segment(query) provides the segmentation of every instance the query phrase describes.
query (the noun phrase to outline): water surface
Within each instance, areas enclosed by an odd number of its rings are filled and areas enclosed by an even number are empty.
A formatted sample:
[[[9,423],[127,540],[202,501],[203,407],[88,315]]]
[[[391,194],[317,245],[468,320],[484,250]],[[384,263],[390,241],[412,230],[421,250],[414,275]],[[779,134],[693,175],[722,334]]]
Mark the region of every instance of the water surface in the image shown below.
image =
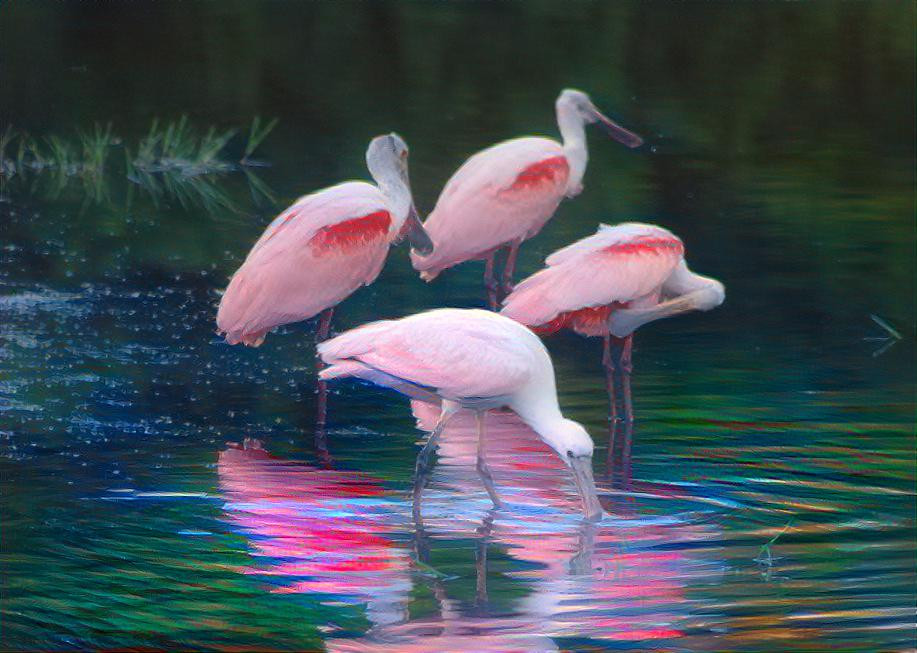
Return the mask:
[[[4,177],[0,211],[0,504],[2,511],[2,645],[11,649],[154,648],[388,650],[814,650],[905,650],[915,646],[914,261],[914,18],[912,4],[692,5],[606,3],[297,5],[228,2],[105,5],[6,4],[0,12],[0,78],[3,119],[41,139],[111,122],[117,136],[101,186],[43,171]],[[349,383],[333,386],[320,429],[311,323],[279,328],[259,350],[228,347],[213,335],[218,292],[273,214],[303,192],[365,174],[361,157],[370,136],[395,129],[411,146],[412,183],[421,212],[429,211],[443,183],[467,155],[500,139],[528,133],[556,134],[552,101],[563,86],[583,87],[615,119],[647,137],[647,147],[632,152],[591,131],[586,190],[522,249],[518,270],[531,274],[550,252],[606,222],[655,221],[682,236],[692,268],[723,280],[728,301],[715,311],[653,324],[636,336],[634,392],[637,415],[629,461],[609,454],[600,342],[565,333],[549,338],[563,405],[597,440],[596,473],[608,517],[593,527],[579,521],[573,485],[555,458],[510,414],[491,415],[491,466],[509,509],[493,513],[473,468],[473,419],[461,416],[445,435],[419,529],[411,518],[409,491],[414,458],[434,410],[374,387]],[[155,194],[129,179],[121,162],[157,117],[167,122],[185,114],[195,127],[245,128],[255,114],[280,120],[257,154],[271,166],[204,176]],[[463,265],[425,286],[397,248],[376,284],[357,293],[336,311],[335,330],[434,306],[483,306],[480,263]],[[277,201],[253,190],[249,172],[256,173]],[[892,342],[873,314],[905,336]],[[225,150],[238,160],[244,144],[236,137]]]

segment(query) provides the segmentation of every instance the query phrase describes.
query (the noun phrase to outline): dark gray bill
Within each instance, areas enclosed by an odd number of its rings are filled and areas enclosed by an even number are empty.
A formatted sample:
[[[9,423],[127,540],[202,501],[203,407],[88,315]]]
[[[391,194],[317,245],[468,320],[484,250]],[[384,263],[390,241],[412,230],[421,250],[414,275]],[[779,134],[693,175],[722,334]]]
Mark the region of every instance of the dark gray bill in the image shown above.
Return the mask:
[[[570,457],[569,463],[574,479],[582,500],[585,519],[589,521],[597,521],[601,519],[604,513],[597,495],[592,468],[592,457],[588,456]]]
[[[593,108],[594,116],[599,125],[614,139],[630,148],[635,148],[643,145],[643,139],[636,134],[622,127],[604,115],[596,109]]]
[[[406,236],[411,245],[412,249],[422,256],[428,256],[433,252],[434,246],[431,239],[425,230],[416,209],[412,201],[409,211],[405,226],[406,230]]]

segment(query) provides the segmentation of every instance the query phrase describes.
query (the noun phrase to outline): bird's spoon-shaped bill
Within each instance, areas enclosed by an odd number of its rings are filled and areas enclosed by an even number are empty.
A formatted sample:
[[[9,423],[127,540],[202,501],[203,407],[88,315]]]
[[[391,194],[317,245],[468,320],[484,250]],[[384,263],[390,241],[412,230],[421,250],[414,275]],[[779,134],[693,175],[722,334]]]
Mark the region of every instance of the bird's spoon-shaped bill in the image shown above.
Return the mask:
[[[428,256],[433,252],[434,246],[432,240],[424,228],[416,208],[412,202],[410,206],[409,212],[405,226],[406,230],[406,236],[410,244],[412,249],[422,256]]]
[[[592,456],[569,457],[569,465],[583,503],[584,516],[587,521],[597,521],[601,519],[604,513],[598,498],[592,468]]]
[[[612,138],[630,148],[635,148],[641,146],[644,141],[640,136],[622,127],[593,107],[592,110],[595,120]]]

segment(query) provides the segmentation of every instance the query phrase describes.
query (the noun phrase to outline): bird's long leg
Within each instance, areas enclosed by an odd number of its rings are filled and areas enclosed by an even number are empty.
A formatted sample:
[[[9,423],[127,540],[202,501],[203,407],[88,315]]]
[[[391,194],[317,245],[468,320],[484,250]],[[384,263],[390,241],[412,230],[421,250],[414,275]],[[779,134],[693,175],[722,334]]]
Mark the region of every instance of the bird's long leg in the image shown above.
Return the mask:
[[[619,361],[619,367],[621,374],[621,380],[624,409],[624,421],[627,423],[633,423],[633,411],[631,391],[631,374],[633,370],[632,357],[632,350],[633,336],[630,335],[622,339],[621,350]]]
[[[317,389],[316,421],[314,439],[317,456],[324,466],[329,467],[332,461],[328,450],[326,433],[325,429],[327,413],[327,401],[328,391],[326,381],[318,380]],[[325,310],[320,314],[315,336],[316,346],[328,337],[334,310],[332,307]],[[319,371],[325,367],[316,351],[316,369]]]
[[[603,356],[602,361],[606,376],[606,389],[609,399],[609,411],[608,415],[609,425],[613,425],[617,419],[617,402],[615,382],[614,365],[611,343],[612,339],[610,335],[604,335]]]
[[[485,453],[486,434],[485,423],[486,411],[476,411],[476,417],[478,432],[477,457],[476,468],[491,499],[495,508],[498,509],[502,508],[502,503],[495,489],[492,474],[486,462]]]
[[[498,304],[497,300],[498,286],[494,273],[494,261],[496,252],[490,252],[485,259],[484,282],[488,300],[488,305],[491,310],[497,310]]]
[[[333,307],[326,309],[320,314],[319,321],[315,334],[316,344],[320,343],[326,339],[327,339],[330,332],[331,323],[334,311]]]
[[[317,387],[316,422],[315,424],[314,441],[317,457],[324,468],[330,468],[333,461],[330,455],[327,442],[326,426],[328,389],[326,381],[318,380]]]
[[[451,402],[443,401],[441,416],[416,460],[413,494],[413,516],[416,524],[421,522],[422,495],[432,469],[432,459],[437,446],[438,440],[448,421],[458,409],[457,405]]]
[[[521,239],[517,239],[509,243],[507,257],[503,268],[501,290],[502,294],[501,301],[513,291],[513,278],[516,261],[518,253],[521,243]]]

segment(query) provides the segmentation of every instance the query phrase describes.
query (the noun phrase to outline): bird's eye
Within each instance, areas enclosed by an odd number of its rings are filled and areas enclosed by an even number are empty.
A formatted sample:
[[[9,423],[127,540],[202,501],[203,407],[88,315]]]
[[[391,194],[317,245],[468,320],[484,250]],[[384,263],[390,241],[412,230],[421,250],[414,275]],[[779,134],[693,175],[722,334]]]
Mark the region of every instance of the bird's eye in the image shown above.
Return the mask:
[[[572,458],[574,455],[572,450],[568,450],[567,452],[567,456]]]
[[[400,152],[400,157],[403,159],[407,158],[408,154],[408,151],[405,149]]]

